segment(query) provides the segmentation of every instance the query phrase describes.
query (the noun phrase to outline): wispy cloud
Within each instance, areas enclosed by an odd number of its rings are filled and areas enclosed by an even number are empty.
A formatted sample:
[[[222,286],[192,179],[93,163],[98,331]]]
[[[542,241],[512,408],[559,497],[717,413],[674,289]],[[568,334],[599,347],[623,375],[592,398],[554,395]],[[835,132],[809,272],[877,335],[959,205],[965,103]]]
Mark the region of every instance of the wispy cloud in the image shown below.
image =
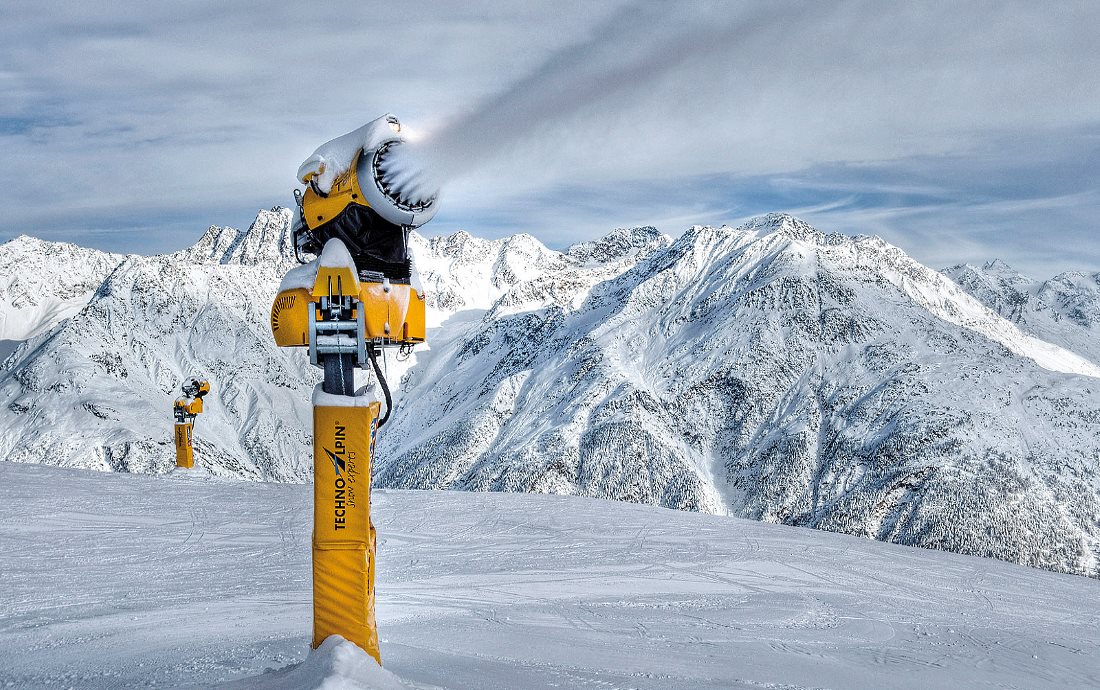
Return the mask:
[[[442,212],[427,230],[497,234],[525,230],[558,247],[625,224],[652,223],[672,233],[694,222],[719,223],[770,210],[799,210],[826,229],[879,234],[933,264],[1000,256],[1038,272],[1060,263],[1100,268],[1095,190],[1100,188],[1100,52],[1095,49],[1100,6],[1093,2],[888,4],[858,0],[830,3],[482,2],[351,6],[325,10],[281,0],[257,3],[69,3],[46,12],[31,4],[7,7],[0,35],[0,150],[8,177],[0,215],[0,240],[21,231],[113,246],[110,230],[127,231],[125,245],[147,252],[185,246],[210,223],[245,224],[258,208],[289,202],[297,165],[317,144],[390,110],[440,142],[454,169]]]

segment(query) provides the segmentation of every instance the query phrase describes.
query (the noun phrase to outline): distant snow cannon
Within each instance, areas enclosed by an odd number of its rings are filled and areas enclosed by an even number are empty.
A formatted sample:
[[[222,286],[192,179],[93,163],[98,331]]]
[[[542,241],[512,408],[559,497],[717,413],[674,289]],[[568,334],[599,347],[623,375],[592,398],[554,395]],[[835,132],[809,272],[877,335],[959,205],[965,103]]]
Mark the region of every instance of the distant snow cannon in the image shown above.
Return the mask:
[[[389,114],[319,147],[300,167],[298,177],[308,188],[294,192],[300,211],[293,238],[301,265],[284,276],[271,311],[271,326],[276,344],[285,347],[308,347],[311,363],[324,369],[324,379],[313,392],[314,496],[313,548],[313,648],[336,634],[358,645],[381,663],[375,612],[375,571],[376,533],[370,518],[371,466],[377,431],[388,421],[393,402],[379,360],[390,347],[406,352],[425,340],[425,305],[408,250],[408,233],[434,216],[438,195],[401,135],[402,126]],[[385,406],[365,389],[355,390],[354,368],[372,370],[385,400]],[[311,262],[302,260],[302,253],[317,255]]]
[[[176,463],[178,467],[191,469],[194,465],[193,452],[193,427],[198,414],[203,412],[203,397],[210,392],[211,388],[208,380],[197,378],[188,378],[182,385],[183,397],[177,398],[174,402]]]
[[[299,167],[298,179],[307,185],[304,193],[295,191],[300,213],[294,232],[295,246],[301,261],[301,252],[318,255],[329,239],[340,239],[346,246],[360,271],[378,272],[393,280],[409,279],[408,233],[432,219],[438,209],[438,190],[423,163],[403,136],[401,123],[394,115],[385,115],[356,130],[322,145]]]

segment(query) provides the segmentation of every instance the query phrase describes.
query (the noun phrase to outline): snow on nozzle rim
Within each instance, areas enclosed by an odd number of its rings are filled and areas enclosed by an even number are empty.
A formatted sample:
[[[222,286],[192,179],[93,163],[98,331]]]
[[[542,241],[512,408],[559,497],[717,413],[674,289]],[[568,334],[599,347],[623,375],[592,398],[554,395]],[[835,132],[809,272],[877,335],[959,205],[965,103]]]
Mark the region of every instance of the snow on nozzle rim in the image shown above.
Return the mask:
[[[357,174],[362,192],[368,204],[387,221],[397,225],[415,227],[421,226],[433,218],[438,208],[439,189],[427,171],[427,167],[411,146],[402,138],[396,136],[373,149],[364,151],[357,161]]]

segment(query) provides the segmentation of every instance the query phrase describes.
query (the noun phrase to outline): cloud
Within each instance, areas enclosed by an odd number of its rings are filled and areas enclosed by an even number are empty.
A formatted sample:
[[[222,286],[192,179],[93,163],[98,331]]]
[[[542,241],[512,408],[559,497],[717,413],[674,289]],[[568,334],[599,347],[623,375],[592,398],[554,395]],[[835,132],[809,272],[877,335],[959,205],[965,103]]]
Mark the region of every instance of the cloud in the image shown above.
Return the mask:
[[[1075,243],[1074,255],[1037,254],[1036,268],[1065,259],[1100,265],[1092,189],[1097,189],[1097,132],[1100,125],[1100,51],[1094,50],[1100,7],[1091,2],[986,4],[843,2],[676,3],[494,2],[436,2],[320,8],[290,2],[66,4],[47,13],[27,4],[6,9],[0,37],[0,148],[9,175],[0,238],[24,231],[104,244],[106,228],[129,229],[147,251],[187,245],[210,223],[245,223],[256,209],[289,202],[297,164],[319,144],[389,110],[428,135],[453,174],[440,216],[426,230],[495,234],[526,229],[555,247],[630,223],[684,224],[735,219],[748,212],[805,208],[821,223],[843,223],[848,231],[878,232],[917,256],[946,257],[955,249],[998,255],[1034,255],[1036,228],[1047,217],[1042,246]]]

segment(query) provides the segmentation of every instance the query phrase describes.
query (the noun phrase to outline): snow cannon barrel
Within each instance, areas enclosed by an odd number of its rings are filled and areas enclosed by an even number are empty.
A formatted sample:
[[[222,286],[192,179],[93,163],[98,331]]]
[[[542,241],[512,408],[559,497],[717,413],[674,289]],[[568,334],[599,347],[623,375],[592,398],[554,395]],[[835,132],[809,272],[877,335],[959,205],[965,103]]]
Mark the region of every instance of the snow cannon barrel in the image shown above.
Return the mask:
[[[205,379],[192,377],[182,385],[182,390],[184,395],[190,398],[195,398],[199,403],[198,411],[202,412],[202,406],[201,399],[211,391],[210,383]]]
[[[337,634],[356,644],[381,663],[375,615],[375,569],[376,535],[370,516],[371,465],[377,430],[384,422],[392,405],[376,350],[392,345],[412,346],[407,327],[411,297],[418,306],[421,324],[417,338],[423,340],[423,301],[409,285],[362,282],[350,253],[339,238],[330,238],[316,260],[293,270],[285,277],[272,309],[272,331],[279,346],[308,346],[311,363],[324,369],[324,378],[313,394],[314,510],[312,547],[313,579],[313,648]],[[386,397],[386,417],[381,416],[381,403],[369,394],[356,394],[353,367],[371,366]],[[391,309],[405,322],[401,343],[385,338],[390,331]]]
[[[402,126],[395,116],[385,115],[357,130],[322,145],[299,167],[299,179],[308,185],[303,193],[296,192],[300,213],[294,232],[297,252],[318,255],[327,241],[336,237],[346,245],[360,271],[377,273],[395,282],[407,282],[411,276],[411,264],[408,249],[408,233],[432,219],[438,209],[438,188],[430,178],[425,164],[402,134]]]
[[[297,177],[309,187],[295,194],[300,211],[293,235],[300,266],[285,274],[271,311],[271,327],[277,346],[308,347],[310,362],[325,372],[313,395],[314,502],[313,571],[314,648],[337,633],[360,647],[381,663],[376,625],[374,583],[376,536],[370,517],[371,464],[377,431],[387,422],[394,405],[382,366],[387,347],[406,353],[425,340],[425,302],[413,269],[408,244],[410,230],[428,221],[436,211],[437,193],[403,136],[397,118],[387,115],[321,146],[300,166]],[[371,392],[356,391],[355,368],[371,370],[385,401],[385,411]],[[310,261],[302,260],[302,252],[316,256]]]

